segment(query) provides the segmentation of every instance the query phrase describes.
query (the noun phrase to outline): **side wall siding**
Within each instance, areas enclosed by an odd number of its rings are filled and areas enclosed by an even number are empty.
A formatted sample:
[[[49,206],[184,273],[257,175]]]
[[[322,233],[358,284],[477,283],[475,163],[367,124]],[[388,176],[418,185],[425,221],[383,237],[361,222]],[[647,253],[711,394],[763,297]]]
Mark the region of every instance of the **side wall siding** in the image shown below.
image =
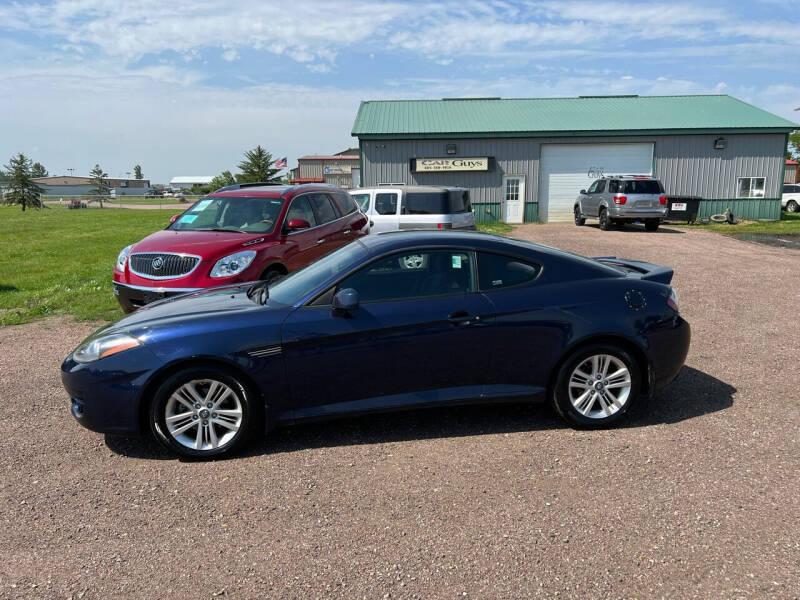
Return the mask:
[[[459,186],[469,188],[477,219],[481,222],[499,219],[502,212],[502,179],[504,175],[525,175],[525,222],[538,219],[538,202],[540,145],[548,143],[576,143],[580,144],[642,142],[654,143],[654,174],[661,179],[668,194],[698,196],[708,201],[731,201],[736,199],[737,178],[747,176],[766,177],[765,197],[771,202],[757,202],[758,207],[746,205],[738,214],[752,218],[778,218],[774,200],[780,197],[783,178],[785,136],[781,134],[734,134],[730,135],[621,136],[595,137],[515,138],[403,140],[360,140],[363,166],[362,186],[367,187],[390,183]],[[450,143],[457,145],[456,157],[491,156],[495,158],[495,170],[488,172],[415,173],[410,172],[409,159],[415,157],[447,157],[445,146]],[[703,202],[701,216],[716,210],[718,202]],[[724,137],[728,146],[723,150],[714,150],[714,139]]]

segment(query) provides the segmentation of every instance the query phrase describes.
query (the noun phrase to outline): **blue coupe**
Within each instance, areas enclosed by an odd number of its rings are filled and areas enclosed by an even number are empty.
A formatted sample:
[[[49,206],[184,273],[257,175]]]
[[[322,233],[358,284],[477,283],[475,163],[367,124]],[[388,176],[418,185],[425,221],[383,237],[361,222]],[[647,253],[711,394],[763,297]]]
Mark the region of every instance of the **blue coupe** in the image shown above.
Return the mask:
[[[257,282],[209,289],[156,302],[96,332],[67,357],[62,366],[62,381],[71,399],[71,413],[83,425],[100,433],[137,434],[149,431],[166,447],[183,456],[210,457],[232,452],[254,435],[282,424],[359,413],[480,402],[548,400],[563,419],[578,427],[603,427],[616,422],[641,399],[672,381],[680,371],[688,351],[691,330],[679,313],[670,269],[643,262],[606,257],[590,259],[540,245],[480,233],[416,232],[381,233],[355,241],[275,283]]]

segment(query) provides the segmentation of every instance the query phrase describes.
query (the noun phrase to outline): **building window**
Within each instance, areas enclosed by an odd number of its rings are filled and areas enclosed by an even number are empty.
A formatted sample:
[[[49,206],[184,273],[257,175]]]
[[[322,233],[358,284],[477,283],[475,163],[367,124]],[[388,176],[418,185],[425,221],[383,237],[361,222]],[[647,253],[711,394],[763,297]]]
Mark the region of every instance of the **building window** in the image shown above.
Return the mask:
[[[740,177],[737,181],[737,198],[764,198],[765,188],[765,177]]]

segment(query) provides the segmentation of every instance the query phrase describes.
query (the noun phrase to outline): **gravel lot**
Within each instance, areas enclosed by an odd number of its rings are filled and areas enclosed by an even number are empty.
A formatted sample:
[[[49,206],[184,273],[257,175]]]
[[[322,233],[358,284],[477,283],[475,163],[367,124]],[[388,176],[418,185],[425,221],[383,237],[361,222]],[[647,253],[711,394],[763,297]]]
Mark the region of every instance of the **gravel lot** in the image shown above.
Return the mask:
[[[744,242],[703,231],[662,230],[650,235],[637,228],[602,233],[595,227],[526,225],[514,235],[591,255],[610,254],[674,265],[683,313],[693,326],[693,344],[683,376],[614,430],[585,432],[568,429],[543,406],[457,408],[348,420],[281,430],[243,456],[213,463],[180,462],[167,456],[151,441],[110,438],[88,432],[72,421],[57,370],[61,360],[93,327],[62,319],[0,329],[0,396],[2,400],[0,466],[0,597],[51,598],[524,598],[800,598],[800,409],[798,307],[800,303],[800,252]]]

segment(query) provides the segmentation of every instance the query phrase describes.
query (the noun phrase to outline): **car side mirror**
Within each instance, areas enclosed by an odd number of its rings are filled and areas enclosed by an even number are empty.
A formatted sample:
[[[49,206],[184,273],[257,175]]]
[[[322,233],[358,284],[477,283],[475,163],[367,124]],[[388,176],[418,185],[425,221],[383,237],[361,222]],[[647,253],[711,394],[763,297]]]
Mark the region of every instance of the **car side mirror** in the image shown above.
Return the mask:
[[[310,224],[307,220],[299,218],[290,219],[287,225],[287,231],[295,231],[310,228]]]
[[[174,214],[170,219],[170,224],[174,224],[178,219],[181,215],[179,214]]]
[[[585,189],[581,189],[579,193],[581,194],[585,194],[587,193]]]
[[[359,294],[354,288],[346,288],[336,292],[332,300],[333,315],[338,316],[342,316],[346,315],[351,311],[356,310],[359,306]]]

